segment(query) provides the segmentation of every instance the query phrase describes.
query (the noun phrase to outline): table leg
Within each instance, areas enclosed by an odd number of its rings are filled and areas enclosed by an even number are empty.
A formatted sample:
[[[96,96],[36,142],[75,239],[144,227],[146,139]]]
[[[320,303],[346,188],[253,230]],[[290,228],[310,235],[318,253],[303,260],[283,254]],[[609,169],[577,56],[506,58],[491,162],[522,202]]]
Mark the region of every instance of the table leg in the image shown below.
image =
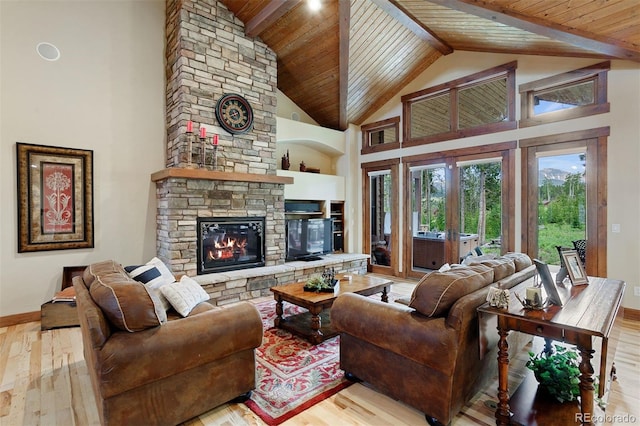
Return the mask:
[[[508,330],[499,326],[498,329],[499,336],[498,347],[498,376],[499,380],[498,389],[498,396],[499,402],[497,407],[495,416],[497,425],[509,425],[510,423],[511,414],[509,406],[508,375],[509,362],[507,336],[508,336]]]
[[[386,286],[384,287],[383,287],[381,299],[383,302],[388,303],[388,291]]]
[[[587,335],[580,335],[578,339],[578,343],[577,347],[581,357],[579,368],[581,373],[580,376],[580,390],[581,402],[582,424],[592,425],[594,398],[594,377],[593,379],[594,370],[591,361],[594,351],[592,348],[591,336]]]
[[[322,307],[314,307],[308,310],[311,314],[311,334],[310,339],[313,344],[317,344],[321,343],[324,339],[323,338],[323,334],[321,330],[321,319],[320,314],[322,311]]]
[[[599,376],[598,397],[602,398],[606,389],[606,387],[609,378],[606,375],[606,365],[608,346],[608,340],[607,336],[602,338],[600,360],[601,358]],[[616,371],[614,365],[612,365],[612,371]]]
[[[283,302],[282,298],[278,295],[275,296],[276,304],[276,317],[274,320],[274,326],[278,328],[283,320]]]

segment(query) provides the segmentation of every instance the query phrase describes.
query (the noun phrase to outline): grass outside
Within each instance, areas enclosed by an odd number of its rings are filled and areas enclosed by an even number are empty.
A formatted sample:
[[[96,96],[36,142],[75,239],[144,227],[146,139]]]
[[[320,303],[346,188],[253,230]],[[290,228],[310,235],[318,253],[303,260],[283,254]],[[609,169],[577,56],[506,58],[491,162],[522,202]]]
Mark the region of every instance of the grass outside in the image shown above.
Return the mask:
[[[581,228],[575,228],[570,225],[564,224],[547,224],[540,225],[538,233],[538,246],[539,248],[538,259],[552,265],[560,265],[560,260],[556,247],[559,246],[570,248],[574,247],[572,241],[585,238],[585,230]]]

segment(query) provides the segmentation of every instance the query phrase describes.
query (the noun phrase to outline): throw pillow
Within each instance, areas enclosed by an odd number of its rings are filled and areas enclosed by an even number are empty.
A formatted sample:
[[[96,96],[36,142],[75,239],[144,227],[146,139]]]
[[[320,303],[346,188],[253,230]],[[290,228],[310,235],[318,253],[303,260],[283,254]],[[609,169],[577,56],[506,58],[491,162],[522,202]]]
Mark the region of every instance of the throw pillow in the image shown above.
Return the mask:
[[[139,331],[158,326],[166,322],[166,314],[156,296],[141,283],[130,279],[124,269],[108,271],[101,268],[101,263],[88,266],[88,273],[93,275],[89,291],[92,298],[112,324],[119,329],[131,332]],[[91,266],[96,266],[94,271]]]
[[[454,303],[460,298],[464,296],[488,285],[493,282],[493,270],[485,265],[473,265],[473,266],[453,268],[446,272],[433,272],[421,279],[414,289],[409,306],[413,308],[418,312],[429,317],[436,317],[445,314]]]
[[[172,306],[183,317],[187,317],[194,307],[200,303],[210,299],[209,294],[203,289],[201,285],[191,278],[185,275],[181,278],[180,282],[176,282],[169,284],[163,285],[160,290]]]
[[[165,268],[169,273],[170,277],[163,275],[161,271],[152,263],[148,263],[144,265],[140,265],[126,266],[124,269],[126,270],[130,277],[137,281],[143,283],[148,288],[155,292],[166,311],[170,308],[170,304],[160,291],[160,287],[169,283],[176,282],[172,275],[165,266]]]

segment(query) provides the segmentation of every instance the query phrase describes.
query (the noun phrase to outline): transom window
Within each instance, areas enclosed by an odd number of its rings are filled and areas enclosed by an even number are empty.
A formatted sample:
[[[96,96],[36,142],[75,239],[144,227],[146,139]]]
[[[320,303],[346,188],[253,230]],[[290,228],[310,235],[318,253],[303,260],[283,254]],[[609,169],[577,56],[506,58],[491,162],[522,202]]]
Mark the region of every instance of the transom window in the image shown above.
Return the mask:
[[[521,114],[520,127],[525,127],[609,112],[609,105],[607,101],[607,73],[610,68],[610,62],[604,62],[595,65],[572,71],[522,85],[519,88],[521,99]]]
[[[400,147],[399,138],[399,127],[400,117],[395,117],[388,119],[364,125],[361,127],[363,138],[362,150],[361,153],[363,154],[391,149],[395,149]]]
[[[403,147],[507,130],[515,128],[515,76],[516,62],[507,64],[423,90],[402,97],[404,126]]]

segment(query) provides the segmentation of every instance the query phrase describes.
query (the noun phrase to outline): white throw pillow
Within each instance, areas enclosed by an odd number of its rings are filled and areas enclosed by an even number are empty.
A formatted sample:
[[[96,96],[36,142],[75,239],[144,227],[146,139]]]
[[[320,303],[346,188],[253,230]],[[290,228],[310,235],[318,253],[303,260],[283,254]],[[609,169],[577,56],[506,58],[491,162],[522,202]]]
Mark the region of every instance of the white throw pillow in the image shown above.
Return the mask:
[[[166,284],[172,283],[176,281],[174,276],[165,264],[161,260],[155,257],[144,265],[127,266],[125,269],[131,278],[142,283],[157,295],[163,307],[166,311],[170,308],[170,304],[160,291],[160,287]]]
[[[183,275],[180,281],[169,284],[165,284],[159,288],[162,293],[177,312],[184,317],[188,316],[192,309],[200,303],[209,300],[210,298],[209,294],[203,289],[201,285],[191,278],[185,275]]]

